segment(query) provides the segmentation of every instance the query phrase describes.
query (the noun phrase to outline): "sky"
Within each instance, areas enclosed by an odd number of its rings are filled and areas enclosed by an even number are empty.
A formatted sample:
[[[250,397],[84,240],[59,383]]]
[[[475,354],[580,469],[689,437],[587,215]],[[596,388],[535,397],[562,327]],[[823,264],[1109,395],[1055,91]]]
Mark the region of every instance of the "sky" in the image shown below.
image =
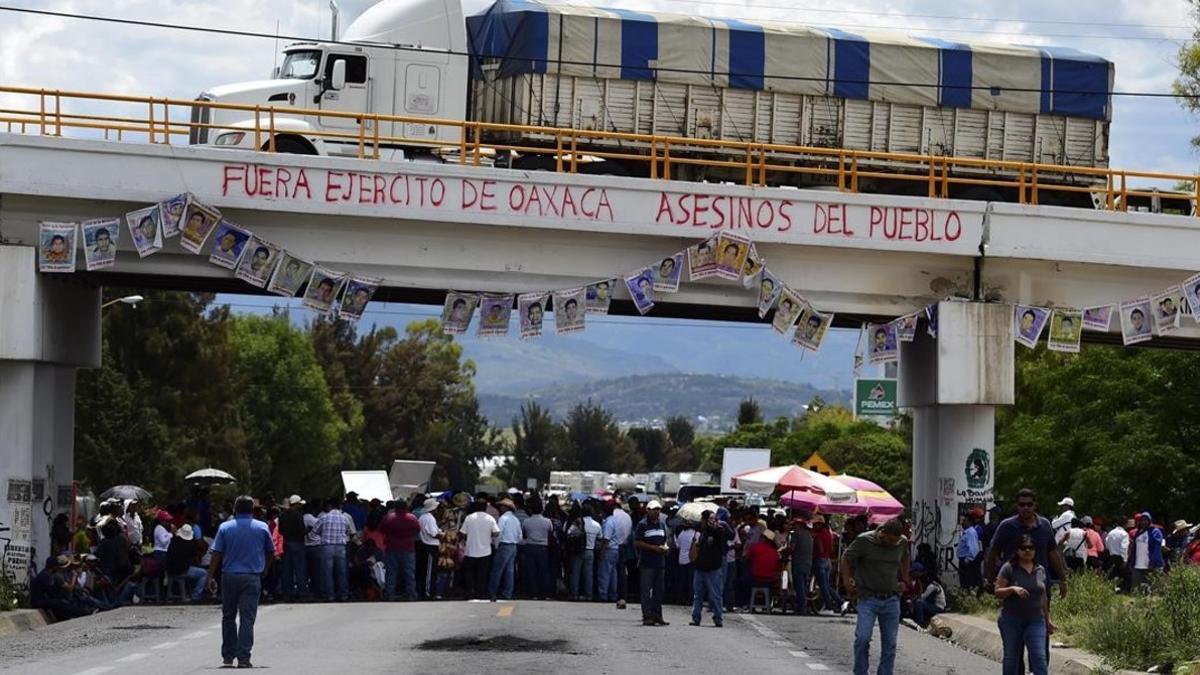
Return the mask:
[[[1068,46],[1097,54],[1116,63],[1116,91],[1168,92],[1176,75],[1176,52],[1193,34],[1189,3],[1182,0],[1113,0],[1082,3],[1077,0],[924,0],[840,0],[836,5],[815,0],[765,0],[761,2],[668,0],[613,0],[586,4],[707,16],[783,21],[848,29],[881,29],[966,41]],[[0,11],[0,85],[189,98],[214,85],[267,77],[275,63],[277,40],[206,34]],[[308,37],[328,37],[328,0],[16,0],[10,5],[34,9]],[[1200,163],[1189,141],[1200,126],[1173,98],[1115,97],[1110,149],[1113,167],[1191,173]],[[820,385],[847,385],[855,332],[842,331],[833,336],[833,345],[800,367],[768,367],[787,378],[816,379]],[[688,328],[688,335],[704,335],[704,341],[738,340],[747,361],[741,366],[762,365],[756,354],[765,349],[783,361],[793,358],[780,351],[769,331],[738,331],[741,327],[707,323]],[[661,321],[641,326],[628,348],[645,339],[670,345],[686,322]],[[435,313],[437,309],[376,305],[364,321],[390,324],[406,314]],[[373,2],[369,0],[340,0],[344,27]],[[221,297],[242,312],[278,301],[238,296]],[[487,8],[489,2],[466,0],[468,14]],[[13,104],[14,96],[0,94],[0,108]],[[721,361],[719,372],[740,366]],[[620,345],[611,335],[605,342]]]

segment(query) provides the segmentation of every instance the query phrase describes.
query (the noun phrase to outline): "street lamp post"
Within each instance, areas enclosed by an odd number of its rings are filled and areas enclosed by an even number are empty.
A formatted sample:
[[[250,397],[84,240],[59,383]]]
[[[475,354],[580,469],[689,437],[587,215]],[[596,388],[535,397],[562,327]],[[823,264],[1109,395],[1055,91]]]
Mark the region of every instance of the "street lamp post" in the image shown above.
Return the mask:
[[[144,297],[140,295],[131,295],[111,300],[102,304],[100,308],[104,309],[115,304],[120,303],[136,306],[140,302],[144,300]]]

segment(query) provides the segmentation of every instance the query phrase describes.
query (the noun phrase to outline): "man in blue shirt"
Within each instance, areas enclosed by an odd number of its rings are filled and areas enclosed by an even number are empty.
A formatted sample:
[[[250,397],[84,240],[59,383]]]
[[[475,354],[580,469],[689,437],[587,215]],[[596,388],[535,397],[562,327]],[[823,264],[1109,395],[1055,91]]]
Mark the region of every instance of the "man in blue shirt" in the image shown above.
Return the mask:
[[[514,581],[514,571],[518,545],[523,540],[523,532],[521,523],[515,512],[515,503],[507,498],[501,500],[495,505],[503,511],[498,523],[500,532],[496,549],[493,558],[489,586],[490,599],[494,602],[499,597],[506,600],[512,600]]]
[[[232,666],[236,657],[239,668],[250,668],[254,626],[260,597],[262,580],[274,559],[274,546],[266,523],[253,519],[254,502],[251,497],[244,495],[236,498],[234,519],[221,524],[210,550],[211,556],[208,585],[210,592],[216,593],[218,572],[221,578],[220,587],[222,595],[222,658],[225,666]]]
[[[663,619],[662,608],[666,556],[670,550],[667,540],[668,533],[665,521],[661,516],[661,504],[656,499],[648,504],[645,518],[640,521],[634,531],[634,545],[639,555],[640,581],[640,597],[644,626],[665,626],[670,624]]]
[[[978,530],[971,515],[964,514],[960,517],[961,535],[956,550],[960,587],[965,590],[974,591],[977,595],[981,590],[981,572],[979,564],[979,558],[981,551],[981,546],[978,534]]]

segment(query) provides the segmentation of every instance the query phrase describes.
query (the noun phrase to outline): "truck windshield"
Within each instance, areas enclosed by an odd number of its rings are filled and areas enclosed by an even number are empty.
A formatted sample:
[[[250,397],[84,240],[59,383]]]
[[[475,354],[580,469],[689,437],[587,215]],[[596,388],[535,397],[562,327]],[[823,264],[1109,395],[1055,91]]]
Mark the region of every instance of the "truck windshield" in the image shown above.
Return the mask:
[[[304,80],[311,79],[318,73],[322,52],[318,50],[289,51],[280,69],[280,78],[287,79],[300,79]]]

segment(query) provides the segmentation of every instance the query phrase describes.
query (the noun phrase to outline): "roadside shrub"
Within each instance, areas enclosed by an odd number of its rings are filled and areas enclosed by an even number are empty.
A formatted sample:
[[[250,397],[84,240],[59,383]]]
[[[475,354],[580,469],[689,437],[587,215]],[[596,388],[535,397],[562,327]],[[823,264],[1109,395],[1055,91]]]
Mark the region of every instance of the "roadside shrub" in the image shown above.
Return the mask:
[[[947,589],[949,609],[957,613],[995,618],[999,614],[1000,602],[993,594],[985,593],[978,596],[973,592],[967,591],[957,587]]]
[[[18,608],[20,599],[20,595],[17,588],[10,578],[6,574],[0,573],[0,611],[9,611]]]

